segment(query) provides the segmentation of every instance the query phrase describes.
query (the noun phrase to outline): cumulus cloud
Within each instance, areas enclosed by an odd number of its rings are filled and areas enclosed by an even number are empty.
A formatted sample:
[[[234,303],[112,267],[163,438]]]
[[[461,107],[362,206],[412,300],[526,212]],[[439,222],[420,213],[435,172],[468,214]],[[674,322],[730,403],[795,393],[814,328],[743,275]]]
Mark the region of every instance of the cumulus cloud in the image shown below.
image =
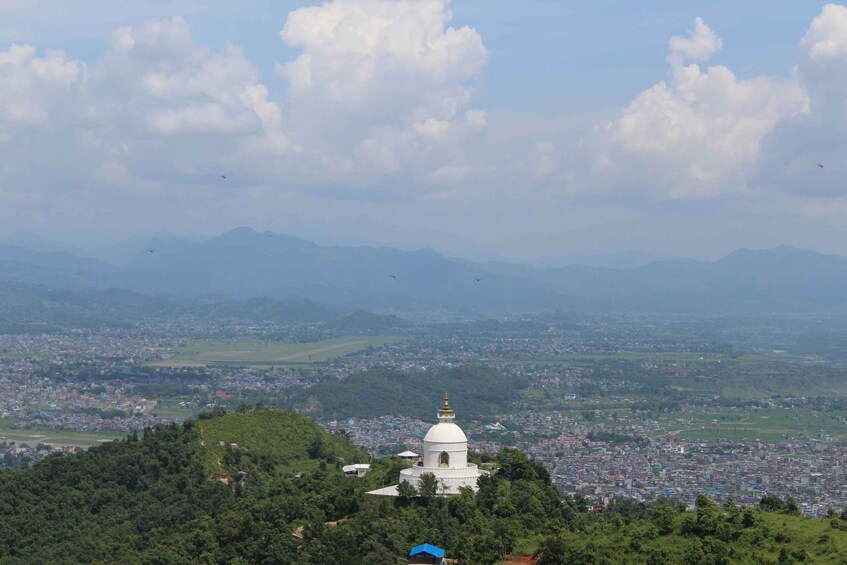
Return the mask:
[[[205,136],[207,142],[199,146],[210,148],[214,143],[228,145],[231,152],[236,152],[246,143],[255,143],[258,138],[267,141],[268,146],[283,151],[287,145],[282,129],[281,110],[269,97],[268,89],[259,81],[258,72],[237,47],[230,45],[224,53],[217,53],[195,41],[187,22],[179,17],[168,20],[149,22],[140,26],[121,28],[113,33],[110,51],[93,74],[93,82],[103,102],[102,111],[108,122],[122,127],[121,133],[130,134],[135,140],[151,136],[158,137]],[[162,144],[166,149],[170,143],[181,143],[176,139]],[[202,158],[209,159],[209,154],[201,151]]]
[[[739,77],[728,67],[712,62],[725,47],[719,35],[698,17],[689,32],[668,41],[668,77],[639,94],[616,115],[584,134],[576,160],[568,154],[554,131],[518,138],[514,124],[496,145],[488,133],[489,115],[475,105],[475,94],[489,53],[476,29],[453,26],[449,0],[331,0],[291,12],[280,30],[281,41],[300,52],[277,65],[287,90],[271,93],[254,65],[235,44],[215,49],[196,40],[188,22],[178,17],[114,29],[107,52],[87,64],[60,51],[15,44],[0,53],[0,169],[4,193],[81,187],[78,192],[107,191],[132,197],[221,194],[212,184],[221,171],[238,171],[229,183],[308,191],[317,190],[376,199],[416,197],[425,192],[456,196],[458,187],[474,185],[500,191],[567,186],[566,192],[627,193],[650,199],[696,199],[724,197],[776,188],[802,196],[827,197],[843,194],[842,179],[847,172],[847,103],[847,7],[826,4],[798,43],[798,61],[790,77]],[[826,168],[810,171],[820,161]]]
[[[800,46],[807,58],[811,61],[827,61],[847,56],[847,19],[847,9],[843,6],[835,4],[828,4],[823,7],[821,14],[814,18],[805,35],[800,42]]]
[[[335,0],[289,13],[280,38],[301,53],[278,67],[288,89],[273,93],[262,81],[257,69],[236,44],[217,49],[197,41],[187,20],[176,17],[117,28],[112,32],[107,51],[86,64],[60,51],[15,44],[0,53],[0,168],[4,198],[16,191],[75,194],[77,198],[93,200],[108,192],[111,198],[188,199],[226,190],[216,180],[220,172],[230,172],[227,189],[240,185],[279,187],[283,190],[356,189],[366,198],[384,198],[383,193],[404,186],[408,197],[457,185],[475,173],[466,149],[487,127],[487,114],[472,105],[476,83],[489,55],[478,33],[469,27],[452,27],[449,0]]]
[[[448,0],[391,1],[387,0],[335,1],[300,9],[289,14],[280,36],[284,42],[303,51],[296,59],[279,65],[277,70],[289,83],[285,112],[298,143],[306,149],[306,157],[318,160],[341,180],[351,183],[350,170],[355,170],[368,185],[379,184],[378,176],[404,170],[414,179],[423,180],[429,176],[446,177],[438,170],[465,170],[455,144],[486,127],[485,113],[469,107],[473,96],[473,82],[485,64],[488,54],[478,33],[469,27],[448,27],[452,16]]]
[[[194,40],[189,24],[178,17],[114,30],[109,51],[90,67],[58,50],[48,50],[41,54],[29,45],[14,45],[0,53],[0,164],[6,192],[13,190],[72,192],[83,199],[107,192],[115,198],[143,196],[181,198],[213,182],[222,168],[237,167],[252,170],[256,164],[287,153],[289,145],[283,130],[281,110],[259,79],[257,70],[234,45],[218,53]]]
[[[820,14],[814,18],[807,32],[800,42],[801,60],[798,69],[798,74],[808,92],[811,99],[811,110],[810,121],[822,124],[834,125],[841,129],[847,126],[847,62],[847,7],[830,4],[825,6]]]
[[[675,37],[670,40],[670,80],[660,82],[643,92],[614,119],[598,125],[581,143],[589,161],[588,181],[604,188],[648,193],[657,198],[689,199],[740,193],[750,189],[751,174],[759,164],[762,141],[783,121],[807,115],[809,111],[809,98],[799,80],[763,76],[740,80],[728,67],[720,65],[703,68],[690,60],[706,61],[721,49],[721,40],[699,17],[689,37]]]
[[[812,21],[806,33],[799,43],[800,59],[796,69],[796,74],[809,98],[809,112],[783,122],[765,140],[763,146],[763,165],[760,171],[761,182],[795,194],[810,197],[831,197],[847,193],[842,179],[847,173],[847,164],[843,157],[847,152],[847,65],[847,7],[829,3]],[[824,164],[824,169],[815,169],[816,162]]]
[[[0,53],[0,190],[5,201],[21,204],[37,202],[41,191],[59,186],[63,175],[72,176],[79,170],[79,158],[86,153],[88,147],[73,135],[72,128],[78,121],[86,119],[85,94],[87,73],[84,63],[69,57],[61,50],[47,50],[41,53],[33,46],[14,44]]]
[[[61,108],[60,102],[74,96],[85,77],[85,67],[80,61],[72,60],[61,50],[49,50],[42,56],[38,56],[35,46],[14,44],[4,51],[0,51],[0,131],[22,127],[47,125],[54,110]]]
[[[697,17],[695,21],[695,28],[688,37],[674,36],[669,40],[670,61],[677,66],[686,60],[699,61],[707,61],[722,49],[722,41],[713,30],[708,27],[701,18]]]

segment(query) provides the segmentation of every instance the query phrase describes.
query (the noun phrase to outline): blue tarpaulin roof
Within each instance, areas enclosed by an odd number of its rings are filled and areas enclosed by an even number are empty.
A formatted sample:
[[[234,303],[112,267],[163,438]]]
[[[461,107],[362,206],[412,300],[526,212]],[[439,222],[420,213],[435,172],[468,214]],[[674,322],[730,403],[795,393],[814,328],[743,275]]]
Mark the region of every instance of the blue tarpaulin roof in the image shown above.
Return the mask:
[[[413,547],[408,555],[411,557],[422,554],[426,554],[431,555],[438,558],[443,558],[445,554],[445,550],[426,543]]]

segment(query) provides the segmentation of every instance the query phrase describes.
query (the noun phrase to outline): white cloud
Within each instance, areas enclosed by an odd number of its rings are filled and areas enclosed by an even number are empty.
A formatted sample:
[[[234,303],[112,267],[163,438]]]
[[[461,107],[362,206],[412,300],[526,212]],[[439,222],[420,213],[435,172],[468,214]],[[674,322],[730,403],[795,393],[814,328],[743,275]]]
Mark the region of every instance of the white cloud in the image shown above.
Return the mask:
[[[421,123],[414,124],[415,131],[423,137],[435,139],[444,138],[449,132],[451,123],[446,120],[440,120],[432,118],[429,118]]]
[[[452,27],[449,0],[337,0],[290,12],[280,37],[303,53],[278,68],[289,84],[286,92],[270,92],[255,67],[235,44],[218,50],[197,41],[187,20],[177,17],[120,27],[112,32],[108,50],[87,65],[59,51],[38,51],[30,45],[14,45],[0,53],[0,165],[4,191],[24,184],[30,191],[75,193],[88,200],[108,192],[111,198],[134,198],[142,194],[176,198],[247,185],[303,190],[313,186],[335,191],[357,189],[381,200],[383,193],[402,187],[411,196],[461,181],[473,167],[466,149],[487,127],[486,113],[471,106],[476,81],[489,55],[478,33],[469,27]],[[221,172],[230,172],[226,188],[216,179]]]
[[[809,107],[808,97],[799,81],[763,76],[745,80],[738,79],[728,67],[717,65],[703,69],[695,63],[686,64],[686,59],[707,60],[721,48],[721,39],[698,18],[694,30],[687,38],[675,37],[670,40],[670,82],[663,81],[643,92],[614,119],[598,125],[581,143],[589,162],[589,170],[581,182],[612,190],[651,193],[653,197],[681,199],[710,197],[743,192],[749,189],[749,180],[758,163],[762,141],[781,121],[806,114]]]
[[[236,46],[230,45],[220,54],[196,41],[187,22],[177,17],[118,29],[112,35],[112,49],[92,71],[92,88],[95,92],[101,126],[96,132],[107,146],[122,150],[109,152],[108,159],[119,161],[123,176],[192,185],[195,189],[212,183],[220,172],[244,171],[230,176],[230,184],[262,181],[272,165],[291,150],[282,122],[282,111],[258,76],[258,71]]]
[[[821,14],[814,18],[805,35],[800,42],[800,47],[805,53],[809,60],[816,61],[833,59],[847,56],[847,16],[847,9],[843,6],[835,4],[828,4],[823,7]]]
[[[452,16],[448,0],[395,1],[391,0],[335,1],[290,12],[280,36],[288,45],[302,49],[300,56],[277,67],[290,84],[284,110],[299,144],[304,147],[306,157],[325,164],[348,184],[351,164],[371,186],[380,184],[379,176],[404,171],[413,185],[441,166],[462,166],[455,144],[486,126],[485,113],[467,108],[473,95],[473,83],[486,61],[488,53],[475,29],[448,27]]]
[[[759,182],[803,197],[828,198],[845,194],[844,177],[847,173],[847,161],[843,158],[847,151],[847,48],[847,7],[828,3],[812,21],[806,33],[799,43],[800,59],[795,73],[809,99],[809,111],[782,123],[764,140],[762,166],[759,172]],[[817,168],[816,163],[824,164],[824,169]]]
[[[107,95],[112,88],[117,96],[127,101],[117,105],[123,115],[131,118],[139,125],[162,135],[203,134],[277,135],[281,130],[280,110],[268,97],[268,91],[259,81],[256,69],[235,46],[229,46],[224,54],[216,54],[206,47],[195,42],[188,23],[177,17],[169,20],[149,22],[137,27],[120,28],[113,33],[112,50],[97,73],[98,84]]]
[[[425,81],[450,89],[457,83],[471,78],[485,63],[487,52],[479,35],[470,28],[444,28],[452,17],[447,0],[394,1],[384,0],[335,1],[318,6],[296,10],[289,15],[280,36],[287,44],[303,48],[304,53],[293,62],[280,66],[281,72],[288,77],[294,93],[316,92],[316,83],[329,88],[323,93],[340,104],[350,106],[367,105],[372,97],[387,82],[402,78],[412,78],[414,83]],[[415,84],[396,84],[397,88],[410,93],[414,92]],[[301,70],[292,74],[287,70],[293,66]]]
[[[154,6],[128,5],[103,20],[100,8],[73,11],[60,1],[38,10],[27,8],[34,26],[5,24],[14,34],[0,34],[26,44],[0,49],[0,227],[41,217],[41,226],[110,224],[121,229],[144,231],[149,222],[220,230],[237,222],[268,226],[319,224],[330,231],[371,230],[373,237],[442,238],[446,245],[471,228],[501,245],[532,248],[525,242],[582,241],[573,225],[582,225],[600,241],[615,229],[625,241],[638,216],[661,243],[661,217],[650,210],[698,210],[700,227],[686,230],[692,241],[714,226],[706,213],[736,214],[716,230],[729,242],[725,227],[743,232],[744,219],[771,214],[778,233],[794,214],[808,226],[844,217],[847,168],[847,9],[833,4],[824,7],[798,42],[795,70],[780,77],[746,75],[716,58],[734,47],[698,19],[668,41],[667,76],[642,92],[632,92],[624,108],[610,116],[602,109],[485,108],[477,95],[489,53],[476,29],[455,24],[447,0],[349,0],[318,2],[272,24],[271,44],[281,27],[285,58],[269,49],[260,60],[276,60],[284,82],[262,75],[237,45],[207,44],[195,37],[188,22],[176,17],[140,23],[172,12],[203,13],[203,28],[210,33],[242,33],[221,19],[221,9],[166,2]],[[132,21],[133,25],[116,29],[103,53],[79,56],[110,35],[102,29]],[[648,200],[716,198],[716,203],[668,204]],[[512,39],[498,34],[497,50],[509,50]],[[391,218],[393,232],[366,219]],[[582,151],[567,150],[577,136],[583,136]],[[533,33],[524,21],[515,23],[520,33]],[[49,26],[41,25],[44,12],[54,15]],[[41,47],[66,45],[69,54]],[[601,195],[586,207],[585,194]],[[790,194],[767,193],[773,186]]]
[[[51,50],[39,57],[36,48],[31,46],[14,44],[5,51],[0,51],[0,132],[18,127],[46,126],[55,110],[59,109],[63,98],[71,99],[75,93],[74,89],[78,87],[84,79],[85,67],[80,61],[69,59],[62,50]]]
[[[721,41],[699,18],[694,29],[688,38],[675,37],[669,42],[671,79],[643,92],[616,117],[597,126],[581,143],[588,166],[578,178],[578,185],[661,198],[683,199],[736,196],[751,192],[784,191],[802,198],[821,199],[821,203],[800,207],[811,210],[825,210],[828,200],[841,203],[846,190],[842,181],[847,172],[847,103],[847,7],[828,3],[812,21],[798,45],[799,59],[790,78],[759,76],[744,80],[737,78],[728,67],[717,65],[703,69],[687,60],[707,60],[721,49]]]
[[[41,54],[34,46],[14,44],[4,51],[0,51],[0,193],[0,208],[7,202],[15,206],[40,203],[44,191],[63,186],[66,179],[75,177],[79,173],[81,160],[88,149],[74,134],[73,127],[81,120],[86,120],[85,95],[87,73],[85,65],[80,61],[72,59],[61,50],[46,50]]]
[[[212,103],[188,105],[178,109],[158,110],[152,111],[149,116],[149,127],[156,132],[165,135],[176,135],[190,133],[222,133],[226,134],[241,133],[249,133],[255,129],[255,122],[246,112],[236,116],[229,115],[223,105]]]
[[[692,199],[727,197],[776,186],[809,196],[826,196],[843,190],[841,156],[847,150],[847,8],[833,4],[825,5],[800,41],[797,68],[791,76],[739,78],[727,66],[707,63],[724,48],[721,38],[698,17],[688,35],[669,38],[668,78],[639,94],[612,119],[602,122],[583,137],[577,161],[585,166],[568,167],[558,125],[544,117],[545,128],[531,134],[516,134],[529,121],[509,120],[500,139],[491,132],[504,117],[475,107],[475,91],[489,53],[475,29],[453,26],[449,0],[334,0],[290,12],[279,36],[300,54],[277,67],[289,90],[271,93],[253,64],[235,44],[217,50],[196,40],[186,20],[173,18],[115,29],[107,53],[87,65],[60,52],[16,44],[0,53],[0,163],[5,188],[22,183],[32,187],[80,186],[86,190],[137,193],[137,187],[172,186],[172,192],[208,190],[220,171],[245,184],[301,190],[356,191],[377,199],[441,190],[444,195],[467,185],[467,190],[512,191],[568,184],[567,191],[625,192],[654,199]],[[826,165],[811,184],[806,182],[810,167],[820,160]]]
[[[847,125],[847,105],[844,101],[847,94],[847,7],[831,4],[827,4],[812,22],[807,32],[799,43],[801,58],[798,68],[798,74],[810,96],[812,104],[810,119],[832,125],[833,121],[840,126]]]
[[[283,131],[281,110],[259,79],[255,68],[234,45],[219,53],[195,41],[188,24],[179,17],[115,30],[109,51],[89,67],[54,49],[41,54],[29,45],[14,45],[0,53],[0,174],[4,189],[71,194],[85,201],[108,194],[111,199],[136,198],[143,195],[175,199],[208,191],[219,173],[230,168],[249,172],[233,175],[232,185],[268,180],[266,162],[273,164],[292,149]]]
[[[674,36],[669,40],[670,60],[672,64],[680,64],[686,60],[699,61],[707,61],[722,49],[722,41],[713,30],[708,27],[701,18],[697,17],[695,21],[695,28],[688,37]]]

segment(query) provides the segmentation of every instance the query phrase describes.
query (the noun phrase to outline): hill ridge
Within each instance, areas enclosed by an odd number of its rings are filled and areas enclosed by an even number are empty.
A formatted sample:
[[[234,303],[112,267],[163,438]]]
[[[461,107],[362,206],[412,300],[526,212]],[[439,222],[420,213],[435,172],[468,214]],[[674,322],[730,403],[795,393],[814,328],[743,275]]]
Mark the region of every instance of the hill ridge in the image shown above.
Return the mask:
[[[122,267],[81,258],[65,252],[51,254],[0,245],[0,280],[41,284],[58,288],[89,289],[119,287],[147,294],[167,294],[190,297],[217,295],[240,300],[258,297],[279,299],[302,298],[344,309],[365,309],[393,312],[443,311],[470,314],[562,310],[650,311],[695,313],[730,312],[769,313],[847,311],[847,258],[786,246],[763,250],[738,249],[715,261],[684,259],[662,260],[632,268],[610,268],[579,265],[544,268],[501,262],[480,263],[453,258],[428,248],[411,251],[382,247],[319,245],[302,238],[241,227],[201,242],[177,239],[163,240]]]

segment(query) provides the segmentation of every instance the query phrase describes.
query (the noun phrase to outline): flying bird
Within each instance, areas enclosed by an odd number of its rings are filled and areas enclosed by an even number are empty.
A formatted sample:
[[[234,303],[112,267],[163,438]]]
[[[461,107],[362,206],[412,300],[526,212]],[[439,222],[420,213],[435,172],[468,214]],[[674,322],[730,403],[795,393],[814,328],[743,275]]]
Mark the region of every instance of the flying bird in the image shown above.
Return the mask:
[[[821,163],[817,163],[817,166],[820,168],[824,168],[824,165]]]
[[[218,175],[220,179],[224,179],[224,181],[227,177],[225,176],[227,175],[222,174]]]
[[[389,274],[388,276],[395,280],[397,280],[397,276],[394,274]]]
[[[152,254],[155,252],[155,249],[149,248],[145,250],[147,251],[145,252]]]
[[[480,280],[482,279],[478,278],[473,279],[478,283],[482,281]]]

